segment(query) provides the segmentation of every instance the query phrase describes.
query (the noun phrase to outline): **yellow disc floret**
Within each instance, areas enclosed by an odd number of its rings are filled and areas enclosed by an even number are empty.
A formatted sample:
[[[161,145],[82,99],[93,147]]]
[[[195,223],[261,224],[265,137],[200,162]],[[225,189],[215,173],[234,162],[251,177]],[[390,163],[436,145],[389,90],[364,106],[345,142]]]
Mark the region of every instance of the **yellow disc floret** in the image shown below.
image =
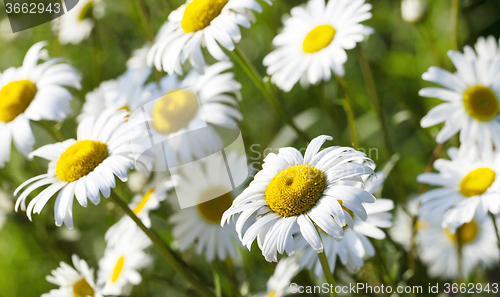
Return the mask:
[[[202,217],[206,220],[211,223],[215,223],[219,224],[224,212],[229,209],[232,204],[233,199],[230,193],[226,193],[227,189],[220,187],[214,187],[206,190],[202,193],[200,197],[200,201],[206,201],[202,203],[197,205],[200,213]],[[218,197],[213,199],[207,201],[207,199],[213,198],[211,197]]]
[[[156,130],[164,134],[168,134],[176,132],[183,128],[187,127],[189,123],[196,115],[198,111],[198,103],[197,96],[192,92],[185,90],[180,90],[171,92],[162,97],[155,105],[152,114],[153,121],[152,124]]]
[[[306,165],[296,165],[280,172],[274,176],[265,190],[267,202],[272,211],[279,214],[284,217],[296,216],[305,213],[315,206],[322,196],[323,192],[326,188],[326,177],[322,171],[308,164]]]
[[[16,118],[26,110],[35,97],[37,92],[37,88],[35,84],[29,80],[20,80],[11,82],[4,86],[0,91],[0,121],[5,122],[10,122]]]
[[[189,3],[185,9],[183,17],[181,22],[181,26],[185,33],[196,32],[205,28],[218,16],[219,16],[222,10],[229,0],[194,0]]]
[[[458,235],[460,235],[460,239],[462,244],[467,244],[473,241],[474,241],[477,236],[478,232],[478,228],[477,224],[473,221],[464,224],[456,230],[455,234],[451,234],[447,228],[446,232],[450,239],[456,243],[458,243]]]
[[[112,273],[111,280],[113,283],[117,281],[123,269],[124,265],[124,260],[125,262],[124,256],[121,256],[118,260]]]
[[[492,170],[488,168],[479,168],[472,171],[463,178],[460,184],[460,191],[465,197],[470,197],[483,194],[493,183],[496,177],[496,173]]]
[[[303,44],[303,51],[306,53],[314,53],[319,51],[328,46],[332,41],[337,31],[330,25],[321,25],[316,27],[308,33],[304,39]]]
[[[464,108],[470,116],[479,121],[487,121],[491,120],[497,116],[500,110],[500,104],[498,99],[496,95],[490,88],[484,86],[478,85],[469,88],[464,92],[463,97]]]
[[[144,194],[141,200],[137,205],[133,211],[134,214],[137,215],[142,211],[144,207],[147,203],[148,202],[151,195],[154,191],[155,190],[154,188],[148,191],[148,192]]]
[[[73,284],[73,293],[74,297],[81,297],[94,296],[94,291],[92,288],[85,279],[81,279],[81,280]]]
[[[70,183],[77,180],[93,171],[99,164],[107,158],[109,154],[107,149],[107,145],[99,141],[86,140],[82,141],[79,141],[71,146],[62,153],[56,165],[56,174],[59,180]]]

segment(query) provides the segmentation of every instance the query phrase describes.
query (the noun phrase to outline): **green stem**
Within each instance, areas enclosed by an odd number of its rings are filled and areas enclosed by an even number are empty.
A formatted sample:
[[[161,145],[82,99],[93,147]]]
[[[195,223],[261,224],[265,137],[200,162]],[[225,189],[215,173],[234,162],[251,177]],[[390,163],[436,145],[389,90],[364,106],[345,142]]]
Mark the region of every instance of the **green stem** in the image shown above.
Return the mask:
[[[139,16],[146,35],[147,40],[151,42],[154,40],[154,31],[151,25],[150,18],[144,0],[135,0],[136,5],[139,12]]]
[[[458,264],[458,275],[459,275],[458,279],[461,281],[464,279],[462,278],[464,270],[463,269],[463,241],[461,229],[463,227],[459,227],[456,231],[457,242],[458,248],[457,246]]]
[[[499,248],[500,251],[500,235],[498,227],[495,216],[494,214],[490,213],[491,219],[492,219],[496,234],[497,240],[497,244]]]
[[[234,51],[231,52],[232,56],[243,69],[255,86],[264,97],[268,100],[278,113],[285,122],[292,128],[293,128],[300,138],[306,142],[309,142],[311,139],[308,135],[297,127],[291,117],[285,110],[281,105],[278,99],[273,92],[269,86],[270,85],[265,84],[262,77],[241,50],[237,46]]]
[[[215,263],[216,268],[220,271],[225,278],[230,284],[232,286],[231,290],[233,295],[237,297],[242,297],[242,294],[240,293],[240,289],[236,279],[234,269],[228,269],[228,265],[232,267],[232,263],[230,263],[230,259],[229,259],[224,263],[217,260]]]
[[[36,121],[31,121],[36,124],[43,129],[49,134],[58,142],[62,142],[66,140],[60,133],[59,131],[51,129],[47,124],[48,123]]]
[[[218,269],[212,268],[214,280],[215,293],[216,297],[222,297],[222,291],[221,276],[217,270]]]
[[[174,254],[170,249],[153,230],[147,228],[137,216],[133,212],[122,198],[117,194],[115,190],[112,190],[110,196],[113,202],[123,210],[138,226],[151,240],[157,249],[170,266],[179,274],[185,278],[198,292],[207,297],[215,297],[214,293],[210,290],[206,288],[204,284],[197,279],[193,274]]]
[[[347,82],[341,77],[336,76],[338,82],[344,98],[343,103],[344,110],[347,118],[350,135],[351,140],[351,144],[354,149],[359,149],[359,141],[358,134],[355,121],[355,116],[352,107],[352,103],[348,91]]]
[[[365,51],[361,44],[358,47],[358,54],[361,68],[365,82],[366,88],[367,93],[382,129],[382,137],[389,157],[393,157],[394,152],[389,141],[389,131],[384,114],[382,110],[380,101],[378,95],[375,81],[372,70]],[[394,167],[394,171],[391,176],[396,192],[400,198],[400,201],[405,201],[406,197],[405,190],[399,172],[397,165]]]
[[[338,296],[336,292],[335,291],[335,281],[327,260],[326,254],[325,254],[323,250],[321,253],[318,253],[318,257],[320,261],[323,271],[328,283],[330,284],[330,288],[329,293],[330,297],[336,297]]]
[[[451,48],[454,50],[458,50],[458,26],[460,10],[459,0],[452,0],[451,8],[451,12],[452,32],[451,36],[452,40],[452,43]]]

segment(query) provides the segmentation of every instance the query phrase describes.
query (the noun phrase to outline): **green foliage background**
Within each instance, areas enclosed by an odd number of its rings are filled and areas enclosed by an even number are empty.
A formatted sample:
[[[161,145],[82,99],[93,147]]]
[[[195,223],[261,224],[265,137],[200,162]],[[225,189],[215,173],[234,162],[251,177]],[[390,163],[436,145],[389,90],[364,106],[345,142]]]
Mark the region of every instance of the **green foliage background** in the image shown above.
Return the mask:
[[[436,145],[434,138],[440,127],[422,130],[418,122],[438,100],[418,97],[418,90],[430,84],[423,81],[420,76],[432,65],[454,70],[445,53],[452,47],[451,0],[430,0],[427,16],[417,24],[407,24],[401,19],[400,0],[373,0],[373,18],[364,23],[375,28],[376,33],[361,45],[372,67],[385,121],[389,131],[389,143],[391,150],[399,156],[396,169],[384,188],[383,195],[401,204],[418,191],[416,176],[424,171]],[[44,279],[62,261],[70,262],[71,253],[76,253],[95,267],[105,248],[104,233],[123,213],[104,199],[100,205],[83,208],[75,204],[74,211],[75,225],[79,229],[68,235],[66,228],[56,228],[53,221],[53,201],[30,223],[24,213],[11,213],[5,226],[0,231],[0,297],[39,296],[55,287]],[[0,33],[0,70],[20,66],[27,49],[37,41],[48,40],[50,55],[67,57],[83,76],[83,90],[74,92],[73,109],[76,117],[81,107],[85,94],[98,86],[101,81],[115,78],[126,70],[125,63],[134,49],[140,48],[146,41],[146,34],[141,22],[137,1],[105,0],[106,16],[98,21],[91,38],[78,45],[62,46],[58,44],[48,23],[17,34],[13,41],[3,40]],[[351,145],[347,125],[336,81],[332,81],[304,90],[297,86],[289,93],[282,94],[280,99],[288,112],[294,116],[310,108],[318,109],[318,120],[306,132],[313,137],[322,134],[333,135],[335,145]],[[379,155],[370,155],[379,166],[383,166],[391,156],[384,143],[379,123],[369,101],[359,61],[359,49],[348,51],[349,60],[346,65],[346,78],[354,105],[361,146],[368,152],[370,148],[377,148]],[[258,150],[263,151],[284,124],[272,107],[260,94],[239,66],[234,69],[238,81],[243,84],[241,108],[244,118],[241,128],[244,134],[246,145],[259,144]],[[408,270],[407,255],[387,240],[375,243],[380,253],[354,276],[359,280],[399,284],[426,284],[432,281],[426,275],[425,267],[417,261],[415,277]],[[265,12],[257,15],[257,22],[249,29],[242,28],[242,40],[239,45],[262,75],[266,72],[262,64],[263,57],[272,50],[271,41],[281,26],[281,17],[293,7],[306,2],[301,0],[276,1],[272,7],[262,3]],[[461,9],[459,24],[459,48],[466,44],[473,45],[479,36],[500,35],[500,0],[468,0],[460,1]],[[155,250],[150,249],[156,260],[154,267],[143,271],[144,283],[134,288],[132,296],[198,296],[164,262]],[[243,263],[235,276],[253,292],[264,290],[268,278],[273,272],[274,264],[266,263],[255,246],[251,253],[241,248]],[[1,188],[10,195],[18,185],[30,177],[46,172],[47,163],[40,160],[28,162],[14,148],[11,160],[0,172]],[[145,0],[152,26],[156,33],[171,11],[179,6],[183,1]],[[165,205],[153,215],[153,225],[167,241],[171,237],[166,217],[170,210]],[[212,282],[211,267],[200,257],[187,253],[182,256],[185,261],[206,275],[208,284]],[[75,137],[76,123],[73,117],[62,124],[46,123],[59,129],[65,138]],[[36,147],[53,142],[51,136],[37,124],[32,124],[37,140]],[[472,281],[499,281],[499,272],[497,268],[485,275],[472,275]],[[315,277],[303,271],[297,278],[299,284],[315,283]],[[391,278],[382,280],[377,276],[381,265],[390,271]],[[350,280],[343,268],[337,268],[336,277],[342,281]],[[118,189],[125,197],[132,198],[132,192],[122,185]],[[306,143],[298,139],[291,144],[298,148],[306,147]],[[394,181],[402,181],[403,188],[396,188]],[[223,283],[227,296],[232,296],[227,285]],[[0,21],[6,17],[5,12],[0,9]],[[258,158],[258,153],[250,153],[249,158]],[[450,143],[458,144],[456,139]]]

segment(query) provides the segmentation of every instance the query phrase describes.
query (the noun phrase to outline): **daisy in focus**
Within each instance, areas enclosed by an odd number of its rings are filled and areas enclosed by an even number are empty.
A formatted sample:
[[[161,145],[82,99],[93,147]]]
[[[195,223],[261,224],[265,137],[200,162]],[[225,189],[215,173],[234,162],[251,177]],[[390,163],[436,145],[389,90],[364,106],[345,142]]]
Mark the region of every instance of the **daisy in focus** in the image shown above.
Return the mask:
[[[215,147],[220,147],[222,142],[218,134],[212,126],[217,126],[229,129],[236,129],[242,118],[239,108],[238,102],[241,98],[240,92],[241,84],[236,81],[232,72],[225,72],[234,66],[229,62],[220,62],[205,68],[204,75],[192,70],[181,82],[176,75],[168,75],[162,78],[158,85],[154,84],[156,88],[148,100],[149,104],[142,105],[146,114],[154,120],[150,124],[150,132],[156,144],[168,138],[175,138],[179,140],[176,144],[164,143],[169,147],[166,151],[169,167],[175,167],[180,163],[185,164],[205,157],[213,153],[211,142],[187,132],[192,131],[208,126],[208,130]],[[159,159],[164,154],[162,149]]]
[[[365,257],[371,257],[375,255],[375,250],[368,237],[380,240],[385,239],[386,235],[380,228],[388,228],[392,226],[392,215],[389,211],[394,208],[394,204],[392,200],[379,198],[373,203],[364,203],[361,205],[365,208],[367,215],[366,221],[361,220],[358,216],[353,216],[352,228],[348,227],[344,228],[344,236],[340,243],[320,230],[325,252],[326,253],[332,274],[335,269],[337,255],[342,264],[349,267],[353,271],[355,271],[363,266]],[[306,248],[300,259],[300,266],[309,269],[313,269],[317,277],[321,278],[323,275],[322,267],[315,251],[305,241],[300,235],[297,239],[297,246],[305,246]],[[383,173],[379,171],[376,175],[372,175],[365,183],[366,187],[365,190],[373,194],[380,188],[383,183],[385,178]]]
[[[442,227],[449,228],[452,233],[460,226],[471,221],[475,215],[479,222],[484,222],[489,212],[497,215],[500,211],[500,202],[498,198],[500,194],[500,154],[488,155],[484,154],[480,155],[473,149],[468,150],[463,148],[449,148],[448,153],[451,160],[439,159],[434,163],[434,167],[440,173],[423,173],[416,178],[420,182],[440,187],[428,191],[419,197],[421,204],[419,214],[423,220],[435,217],[439,213],[444,212]]]
[[[146,186],[144,193],[135,195],[129,205],[130,208],[133,212],[142,222],[147,228],[151,228],[151,221],[149,214],[151,211],[156,210],[160,207],[160,202],[166,200],[167,196],[167,191],[172,188],[171,182],[163,181],[162,181]],[[131,228],[137,228],[136,223],[127,215],[125,215],[115,224],[109,228],[105,235],[105,238],[109,245],[115,245],[120,239],[124,233],[129,232]]]
[[[48,42],[38,42],[31,47],[26,54],[22,66],[18,68],[10,67],[0,74],[0,168],[10,159],[11,145],[12,141],[15,146],[22,154],[27,155],[33,150],[35,139],[30,126],[30,121],[38,121],[45,120],[61,122],[70,114],[70,101],[73,96],[66,87],[80,88],[81,77],[74,67],[61,62],[60,58],[49,59],[47,50],[43,49]],[[39,64],[40,59],[45,61]]]
[[[321,229],[327,234],[340,241],[344,235],[343,228],[352,218],[350,212],[356,214],[363,220],[367,220],[367,214],[361,203],[366,202],[371,203],[375,201],[373,195],[361,188],[364,182],[362,178],[374,173],[373,169],[362,163],[374,164],[365,154],[348,147],[330,147],[320,151],[321,147],[326,140],[332,140],[330,136],[322,136],[314,138],[308,146],[304,156],[296,148],[281,148],[278,155],[271,153],[264,160],[263,169],[257,173],[247,189],[235,199],[230,209],[225,212],[222,219],[222,226],[237,214],[241,214],[236,223],[236,230],[242,243],[249,249],[256,238],[263,255],[267,261],[277,261],[277,253],[283,254],[285,250],[291,257],[295,251],[293,235],[297,230],[318,254],[323,251],[323,244],[317,228]],[[244,223],[256,212],[257,221],[244,232],[242,230]]]
[[[422,118],[420,126],[427,128],[444,122],[444,126],[437,135],[436,139],[437,143],[444,143],[460,131],[460,144],[468,146],[479,145],[479,152],[491,152],[493,145],[500,148],[500,100],[500,67],[491,61],[478,60],[478,56],[470,46],[465,46],[464,53],[450,50],[448,55],[457,70],[454,74],[437,67],[431,67],[421,76],[424,80],[438,84],[443,87],[431,87],[420,90],[419,95],[425,97],[437,98],[446,102],[431,109],[427,115]]]
[[[116,186],[115,175],[123,182],[127,181],[127,169],[132,169],[135,163],[132,146],[128,143],[135,138],[143,136],[144,131],[133,127],[144,123],[142,121],[132,122],[127,120],[128,113],[124,111],[117,111],[108,108],[96,119],[90,117],[84,120],[78,125],[77,140],[71,139],[55,144],[46,145],[32,152],[29,157],[37,156],[49,160],[48,172],[30,179],[19,186],[13,195],[20,194],[16,202],[15,209],[26,210],[29,220],[33,212],[39,214],[47,202],[59,191],[54,207],[55,222],[57,226],[61,226],[63,222],[69,228],[73,227],[72,209],[74,196],[82,207],[87,207],[87,199],[97,205],[100,201],[100,192],[106,198],[110,196],[110,190]],[[36,189],[48,185],[47,187],[31,200],[26,209],[26,200],[28,195]],[[21,193],[26,186],[27,188]]]
[[[346,50],[353,49],[357,43],[362,41],[365,35],[373,33],[373,29],[360,23],[371,18],[371,4],[367,4],[364,0],[355,1],[347,0],[330,0],[326,5],[324,0],[309,0],[305,6],[297,6],[291,10],[291,15],[284,22],[284,29],[274,38],[273,45],[277,48],[265,57],[263,63],[267,68],[267,72],[271,77],[271,81],[286,92],[290,91],[299,80],[303,88],[322,81],[330,81],[333,72],[338,76],[344,76],[344,65],[347,60]]]
[[[259,297],[281,297],[286,296],[292,293],[291,280],[297,275],[300,270],[300,268],[295,258],[291,257],[287,257],[289,258],[284,258],[279,261],[272,276],[269,279],[267,283],[267,289],[266,293],[260,294]]]
[[[104,256],[99,262],[98,284],[102,289],[102,294],[116,296],[124,294],[128,294],[127,290],[132,285],[137,285],[141,283],[142,277],[138,271],[148,266],[152,263],[152,258],[144,250],[152,244],[148,237],[138,228],[130,230],[122,235],[119,241],[114,245],[108,245],[105,251]]]
[[[497,244],[497,238],[492,220],[489,217],[482,223],[474,219],[458,228],[455,232],[451,233],[448,229],[443,229],[440,225],[441,216],[437,215],[433,220],[424,220],[421,227],[418,231],[416,240],[418,244],[419,255],[423,262],[427,264],[430,276],[448,279],[467,278],[468,275],[478,267],[487,268],[496,265],[499,259],[499,250]],[[458,256],[458,232],[460,234],[462,246],[462,270],[460,274],[459,270]]]
[[[85,102],[82,108],[82,112],[78,117],[79,121],[91,116],[97,117],[102,111],[108,108],[116,110],[124,109],[130,112],[139,108],[151,94],[152,90],[152,86],[149,87],[150,90],[144,85],[151,73],[151,69],[139,68],[128,70],[122,75],[115,80],[104,81],[94,90],[86,94]]]
[[[206,159],[201,162],[194,162],[179,170],[173,178],[180,181],[176,183],[176,191],[179,199],[186,197],[203,202],[191,207],[178,210],[168,219],[173,225],[173,235],[177,240],[180,251],[186,251],[190,246],[195,245],[197,254],[203,254],[208,262],[218,259],[223,261],[227,258],[236,258],[236,250],[235,245],[239,244],[234,226],[227,226],[221,227],[222,214],[230,207],[233,201],[233,193],[239,190],[232,191],[231,185],[227,183],[226,165],[213,159]],[[227,155],[229,164],[236,164],[237,168],[246,167],[246,157],[239,157],[234,152]],[[233,175],[234,180],[239,178]]]
[[[102,296],[95,284],[94,279],[94,270],[88,266],[88,265],[85,261],[80,259],[76,254],[72,256],[73,267],[63,262],[60,263],[60,267],[52,271],[52,275],[47,276],[47,281],[56,285],[60,288],[51,290],[49,293],[42,294],[42,297],[85,297],[89,296],[94,297],[100,297]]]
[[[249,28],[254,20],[253,12],[261,13],[262,9],[257,0],[190,0],[169,14],[168,20],[161,29],[148,55],[148,61],[150,65],[154,65],[159,71],[164,71],[170,74],[176,73],[182,75],[182,65],[189,59],[190,65],[202,73],[206,64],[203,56],[202,47],[206,47],[211,56],[219,61],[228,59],[221,46],[229,51],[233,51],[237,42],[242,38],[239,26]],[[264,0],[271,5],[271,0]]]
[[[78,44],[89,37],[95,25],[95,20],[103,17],[105,12],[104,6],[100,0],[79,0],[74,8],[73,8],[66,13],[54,20],[53,25],[53,30],[58,36],[59,42],[64,45],[67,44]]]

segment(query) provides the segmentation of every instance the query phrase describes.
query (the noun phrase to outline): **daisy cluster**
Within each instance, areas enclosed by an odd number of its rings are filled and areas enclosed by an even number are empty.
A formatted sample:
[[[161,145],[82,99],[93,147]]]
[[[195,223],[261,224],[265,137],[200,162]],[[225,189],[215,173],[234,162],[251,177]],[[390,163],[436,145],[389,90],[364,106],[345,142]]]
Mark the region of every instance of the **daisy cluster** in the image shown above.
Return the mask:
[[[270,0],[189,0],[172,10],[155,33],[143,0],[136,1],[148,38],[123,61],[123,70],[105,80],[93,72],[94,85],[68,59],[49,56],[49,42],[37,42],[28,49],[20,68],[10,67],[0,73],[0,156],[1,178],[15,186],[11,191],[16,200],[13,204],[8,193],[0,192],[0,228],[11,210],[24,211],[30,221],[52,204],[55,226],[70,229],[77,235],[87,229],[84,213],[91,217],[94,206],[110,214],[99,220],[103,235],[88,244],[101,259],[85,261],[73,253],[70,264],[63,262],[45,279],[57,287],[41,297],[134,296],[142,282],[166,281],[170,287],[199,296],[254,296],[281,297],[292,293],[290,283],[305,271],[311,272],[308,280],[316,283],[324,279],[332,286],[334,274],[345,283],[362,275],[375,280],[386,269],[381,281],[396,282],[382,254],[407,252],[409,278],[416,274],[414,261],[422,261],[432,278],[464,279],[479,269],[493,268],[500,258],[498,225],[500,214],[500,42],[492,36],[479,38],[475,46],[447,52],[455,70],[430,67],[421,77],[434,85],[420,90],[419,96],[442,100],[421,119],[419,128],[436,138],[436,157],[444,146],[448,156],[436,159],[416,180],[423,186],[415,199],[381,197],[396,196],[401,175],[394,167],[399,154],[395,154],[381,167],[359,148],[356,124],[347,86],[348,53],[356,48],[361,65],[366,57],[359,44],[377,31],[366,24],[372,17],[372,5],[363,0],[308,0],[286,12],[261,64],[267,76],[263,79],[239,47],[245,33],[274,2]],[[343,140],[327,135],[308,136],[303,130],[318,121],[308,119],[308,111],[290,120],[280,96],[285,93],[313,88],[338,81],[352,147],[339,145]],[[255,98],[244,98],[240,90],[253,85],[271,102],[287,125],[270,143],[290,142],[259,159],[259,168],[249,167],[245,153],[226,145],[231,134],[259,133],[262,143],[270,142],[265,131],[253,131],[243,106],[256,107]],[[95,43],[109,8],[102,0],[84,0],[52,23],[56,52],[61,53],[60,46]],[[419,23],[425,16],[427,3],[419,0],[405,0],[401,2],[402,18],[409,23]],[[265,287],[250,283],[258,266],[275,268]],[[372,91],[372,103],[382,131],[386,124],[377,102],[377,91]],[[3,174],[22,162],[30,175]],[[171,266],[177,275],[163,278],[161,257]],[[239,63],[250,79],[242,80],[236,73],[232,60]],[[214,281],[201,274],[206,264],[212,269]],[[392,191],[381,194],[390,174]],[[369,86],[370,68],[368,60],[363,73]],[[233,171],[233,166],[246,169],[253,177]],[[55,139],[49,143],[37,134],[41,131]],[[332,96],[323,94],[329,111]],[[195,202],[184,208],[184,196]],[[221,163],[210,157],[220,154]],[[82,94],[82,86],[92,86]],[[388,251],[378,250],[387,243]],[[257,106],[258,113],[267,106]]]

